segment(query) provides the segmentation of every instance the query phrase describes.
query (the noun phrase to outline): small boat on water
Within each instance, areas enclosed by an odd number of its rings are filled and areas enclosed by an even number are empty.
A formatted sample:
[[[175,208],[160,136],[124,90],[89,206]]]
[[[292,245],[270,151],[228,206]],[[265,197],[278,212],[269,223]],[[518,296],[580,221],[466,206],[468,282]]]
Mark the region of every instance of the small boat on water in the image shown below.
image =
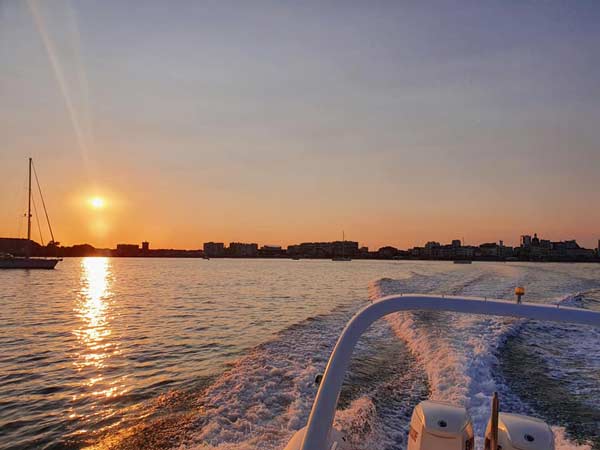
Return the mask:
[[[454,260],[453,263],[456,264],[472,264],[472,260]]]
[[[343,382],[355,347],[361,336],[376,320],[393,313],[405,311],[443,311],[464,314],[475,314],[529,319],[578,324],[600,327],[600,311],[596,311],[548,304],[520,303],[521,287],[515,290],[517,302],[489,299],[410,294],[386,296],[367,305],[357,312],[343,330],[334,348],[323,375],[318,375],[314,381],[319,387],[307,424],[293,435],[284,450],[347,450],[354,448],[343,431],[334,427],[334,419]],[[407,450],[475,450],[475,426],[465,406],[432,400],[425,400],[415,406],[407,432]],[[547,423],[537,418],[500,411],[498,393],[491,395],[490,417],[484,432],[484,450],[555,450],[554,433]]]
[[[53,269],[63,259],[59,258],[43,258],[31,257],[31,220],[32,216],[31,212],[32,200],[32,171],[33,165],[32,158],[29,158],[28,173],[28,199],[27,222],[27,236],[25,248],[25,256],[17,256],[7,253],[0,254],[0,269]],[[54,244],[55,242],[53,233],[37,176],[37,174],[34,174],[40,195],[51,238],[50,244]]]

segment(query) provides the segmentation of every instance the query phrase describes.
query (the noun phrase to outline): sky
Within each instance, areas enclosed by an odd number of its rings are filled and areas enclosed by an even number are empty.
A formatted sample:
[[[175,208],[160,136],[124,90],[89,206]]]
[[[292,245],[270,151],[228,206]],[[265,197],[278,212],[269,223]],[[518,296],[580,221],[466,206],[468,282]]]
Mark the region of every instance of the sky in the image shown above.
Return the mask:
[[[572,239],[593,248],[600,237],[599,177],[600,155],[600,3],[595,1],[380,1],[364,2],[230,1],[0,0],[0,236],[25,235],[27,157],[34,157],[56,239],[67,245],[87,242],[99,247],[148,240],[153,248],[200,248],[205,241],[237,241],[285,245],[298,242],[337,240],[343,235],[375,249],[386,244],[405,248],[434,240],[444,242],[463,237],[467,245],[501,240],[514,245],[525,232],[553,240]],[[40,241],[34,218],[33,238]]]

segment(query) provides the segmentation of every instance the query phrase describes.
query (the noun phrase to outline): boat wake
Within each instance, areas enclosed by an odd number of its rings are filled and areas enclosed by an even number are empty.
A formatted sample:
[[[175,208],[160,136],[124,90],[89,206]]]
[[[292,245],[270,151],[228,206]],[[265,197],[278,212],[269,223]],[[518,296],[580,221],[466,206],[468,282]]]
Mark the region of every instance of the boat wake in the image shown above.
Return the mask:
[[[415,356],[425,369],[431,390],[431,398],[465,406],[471,415],[474,423],[477,449],[483,447],[482,437],[489,417],[491,397],[495,391],[500,393],[504,410],[552,419],[551,415],[541,413],[529,399],[522,399],[511,387],[511,383],[501,369],[504,349],[508,341],[522,335],[525,329],[529,335],[528,343],[536,347],[550,335],[556,337],[559,333],[567,334],[577,331],[586,335],[577,339],[571,334],[564,339],[570,344],[567,358],[573,358],[573,354],[588,353],[591,363],[590,376],[583,382],[588,390],[594,391],[590,399],[598,398],[600,380],[592,378],[591,371],[598,375],[598,347],[600,340],[597,330],[563,325],[552,325],[518,319],[485,317],[452,313],[422,312],[407,313],[390,314],[386,319],[399,337],[405,341]],[[437,290],[442,287],[452,294],[502,297],[507,298],[514,287],[524,281],[522,276],[496,277],[492,274],[480,273],[450,286],[440,279],[434,280],[418,275],[402,280],[381,279],[371,285],[371,298],[376,299],[387,295],[403,293],[441,293]],[[557,449],[590,449],[592,445],[571,440],[569,427],[554,426]],[[561,378],[569,372],[568,365],[564,360],[556,361],[550,355],[556,358],[556,352],[548,352],[545,356],[547,365],[554,368]],[[565,305],[582,307],[583,295],[578,294],[565,297],[556,303]],[[575,382],[571,394],[589,394]],[[527,364],[522,361],[520,377],[528,375],[522,371]],[[585,368],[580,366],[576,371],[579,377]],[[570,417],[576,420],[585,417]]]
[[[600,335],[585,327],[577,329],[515,319],[428,312],[393,314],[375,324],[359,341],[341,392],[335,423],[345,434],[354,450],[389,450],[406,448],[406,438],[412,409],[423,399],[432,398],[464,405],[472,416],[477,437],[476,448],[483,448],[482,436],[490,413],[490,401],[494,391],[500,392],[502,410],[539,416],[554,426],[557,450],[600,449],[599,412],[594,400],[600,397],[599,362]],[[284,448],[292,435],[305,425],[317,390],[314,377],[321,374],[344,325],[363,303],[358,301],[326,314],[307,319],[280,332],[272,341],[259,345],[234,363],[209,386],[196,393],[193,410],[166,426],[168,437],[160,447],[193,450],[272,450]],[[516,285],[532,286],[530,300],[550,299],[584,307],[589,295],[565,295],[557,289],[543,293],[537,286],[547,283],[545,278],[533,279],[527,269],[514,265],[484,266],[475,270],[459,267],[452,272],[432,275],[416,273],[402,279],[383,278],[370,283],[370,299],[397,293],[436,293],[510,298]],[[597,287],[597,281],[585,280],[567,288],[577,292]],[[536,403],[529,394],[535,393],[531,383],[538,383],[544,403]],[[559,361],[551,345],[557,342],[564,347],[565,359]],[[567,394],[574,397],[563,411]],[[130,448],[124,444],[99,448]],[[587,428],[576,428],[575,423],[587,424]],[[554,384],[548,384],[547,377],[554,377]],[[574,368],[573,359],[583,360]],[[534,358],[534,364],[523,359]]]
[[[286,329],[273,341],[259,346],[239,361],[202,394],[202,404],[193,427],[196,431],[187,435],[177,448],[222,450],[237,449],[282,449],[294,433],[305,425],[318,387],[315,383],[316,376],[323,373],[330,354],[344,325],[360,305],[350,308],[340,308],[329,314],[309,319]],[[340,409],[335,419],[337,426],[347,431],[356,449],[384,449],[405,441],[405,433],[401,424],[409,420],[413,406],[429,395],[425,374],[416,367],[416,362],[407,348],[395,335],[387,323],[383,322],[373,327],[359,343],[340,397]]]

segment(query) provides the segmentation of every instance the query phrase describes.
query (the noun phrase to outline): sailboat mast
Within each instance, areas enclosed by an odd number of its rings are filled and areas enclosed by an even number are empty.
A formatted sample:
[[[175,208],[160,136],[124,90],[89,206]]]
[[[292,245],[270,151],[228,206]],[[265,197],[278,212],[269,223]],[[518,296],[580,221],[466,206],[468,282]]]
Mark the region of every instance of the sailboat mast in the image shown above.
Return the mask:
[[[26,256],[29,257],[31,252],[31,184],[32,178],[31,180],[32,170],[32,159],[30,156],[29,160],[28,173],[28,200],[27,223],[27,237],[26,252]]]
[[[32,182],[31,172],[32,158],[29,158],[28,184],[28,202],[27,225],[27,240],[29,241],[31,238],[31,180]]]

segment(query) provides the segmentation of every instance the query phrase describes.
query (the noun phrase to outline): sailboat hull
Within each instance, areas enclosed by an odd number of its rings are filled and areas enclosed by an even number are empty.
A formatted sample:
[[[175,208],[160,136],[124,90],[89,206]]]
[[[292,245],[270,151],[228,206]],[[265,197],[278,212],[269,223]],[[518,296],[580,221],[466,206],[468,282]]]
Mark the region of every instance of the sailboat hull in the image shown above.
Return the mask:
[[[10,259],[0,259],[0,269],[48,269],[46,270],[54,269],[57,264],[61,259],[21,258],[12,258]]]

